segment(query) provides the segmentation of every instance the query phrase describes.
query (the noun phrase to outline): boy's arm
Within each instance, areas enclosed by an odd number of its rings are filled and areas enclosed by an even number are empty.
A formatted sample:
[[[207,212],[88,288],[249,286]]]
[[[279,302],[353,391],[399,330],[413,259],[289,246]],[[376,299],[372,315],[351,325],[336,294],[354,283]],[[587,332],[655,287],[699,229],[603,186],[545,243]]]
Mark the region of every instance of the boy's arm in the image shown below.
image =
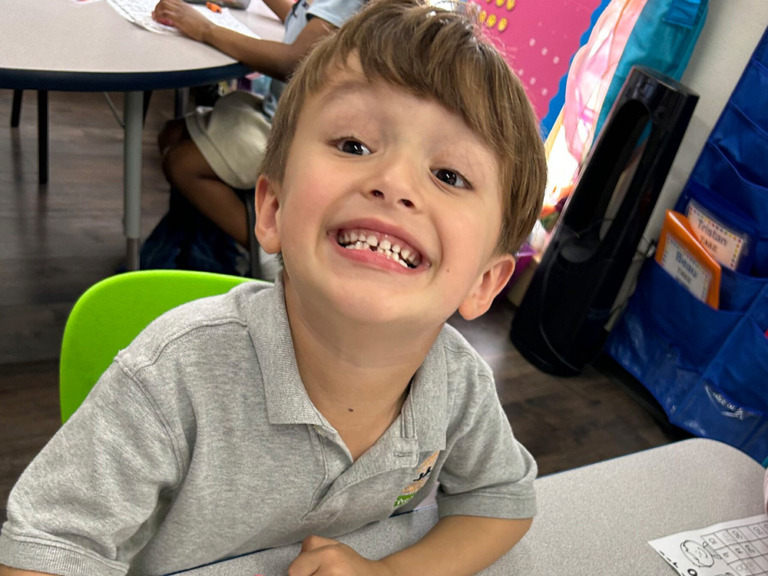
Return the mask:
[[[161,23],[172,25],[191,38],[208,44],[256,71],[266,74],[279,80],[284,80],[290,76],[300,61],[320,39],[334,31],[336,27],[320,17],[315,17],[310,20],[292,44],[252,38],[214,24],[192,7],[181,0],[160,0],[153,13],[154,19]]]
[[[0,576],[52,576],[46,573],[35,572],[11,568],[0,564]]]
[[[322,19],[315,17],[310,20],[293,43],[289,44],[265,40],[258,40],[219,26],[210,25],[201,40],[244,64],[252,69],[282,81],[286,80],[293,72],[303,57],[308,54],[313,46],[320,40],[335,30],[334,26]]]
[[[26,570],[30,573],[73,574],[80,576],[118,576],[125,573],[133,556],[153,535],[153,529],[138,530],[163,514],[162,494],[168,494],[180,484],[188,459],[188,450],[175,424],[159,413],[159,404],[117,359],[106,371],[78,410],[48,443],[22,474],[8,498],[7,519],[0,533],[0,564]]]
[[[349,547],[333,540],[312,536],[304,541],[301,553],[288,569],[288,576],[303,576],[327,574],[357,576],[471,576],[495,562],[519,542],[531,526],[532,519],[503,519],[467,516],[449,516],[442,519],[416,544],[377,561],[368,560]]]
[[[476,573],[490,565],[504,555],[518,543],[530,528],[533,519],[505,519],[465,516],[451,516],[442,518],[425,537],[414,545],[380,560],[394,576],[418,576],[430,573],[443,576],[468,576]]]

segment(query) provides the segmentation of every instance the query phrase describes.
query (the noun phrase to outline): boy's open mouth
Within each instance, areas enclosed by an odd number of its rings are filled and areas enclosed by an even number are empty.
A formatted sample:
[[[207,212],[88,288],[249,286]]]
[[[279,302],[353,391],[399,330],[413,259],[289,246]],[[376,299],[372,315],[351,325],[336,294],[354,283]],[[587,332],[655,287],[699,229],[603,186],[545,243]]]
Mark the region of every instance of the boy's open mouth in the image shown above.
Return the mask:
[[[422,262],[422,256],[418,251],[403,240],[388,234],[365,229],[339,229],[336,234],[336,239],[339,245],[350,250],[365,250],[378,253],[408,269],[416,269]]]

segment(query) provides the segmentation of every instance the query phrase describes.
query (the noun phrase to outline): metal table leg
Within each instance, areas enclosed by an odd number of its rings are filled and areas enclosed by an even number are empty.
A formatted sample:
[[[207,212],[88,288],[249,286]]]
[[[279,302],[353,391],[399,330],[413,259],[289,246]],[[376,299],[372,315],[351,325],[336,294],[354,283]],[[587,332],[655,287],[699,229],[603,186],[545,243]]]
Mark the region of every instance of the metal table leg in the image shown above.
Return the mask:
[[[48,177],[49,161],[48,157],[49,139],[48,129],[49,125],[48,118],[48,90],[38,90],[37,94],[38,116],[38,160],[39,182],[42,186],[48,183]]]
[[[125,129],[124,144],[124,231],[127,242],[127,259],[126,266],[129,271],[138,270],[140,266],[139,257],[141,238],[141,186],[142,164],[143,91],[134,91],[125,93],[124,114]]]
[[[11,121],[11,127],[16,128],[19,126],[22,100],[23,90],[14,89],[13,94],[12,108]]]
[[[179,118],[183,117],[186,113],[188,107],[190,88],[179,88],[175,90],[174,118]]]

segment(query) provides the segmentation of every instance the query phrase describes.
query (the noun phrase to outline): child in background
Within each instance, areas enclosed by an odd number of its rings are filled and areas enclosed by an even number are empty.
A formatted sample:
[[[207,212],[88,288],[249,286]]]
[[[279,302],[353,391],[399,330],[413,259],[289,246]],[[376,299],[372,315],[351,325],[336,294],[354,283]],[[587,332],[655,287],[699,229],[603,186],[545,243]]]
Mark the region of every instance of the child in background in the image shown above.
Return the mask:
[[[207,43],[255,70],[273,78],[268,94],[264,99],[245,91],[237,91],[220,98],[212,108],[200,108],[183,119],[169,122],[159,137],[164,172],[169,182],[201,213],[244,248],[249,248],[250,233],[247,226],[246,208],[238,191],[253,188],[278,100],[284,87],[284,82],[316,43],[341,25],[361,8],[365,0],[264,0],[266,4],[285,25],[285,35],[282,43],[252,38],[213,24],[192,7],[181,0],[160,0],[152,16],[159,22],[174,26],[192,39]],[[146,254],[163,248],[155,247]]]
[[[532,228],[541,208],[546,167],[537,123],[522,86],[497,51],[482,40],[474,21],[418,0],[378,0],[317,47],[298,70],[281,99],[256,188],[257,236],[268,253],[281,253],[285,267],[274,286],[246,282],[225,295],[189,303],[161,316],[121,352],[79,409],[30,465],[11,493],[0,546],[0,576],[15,576],[22,570],[81,576],[171,573],[253,551],[304,541],[288,575],[455,576],[475,574],[511,549],[528,530],[535,512],[535,460],[516,440],[497,396],[491,369],[455,330],[444,323],[456,311],[469,320],[484,314],[515,270],[512,254]],[[440,521],[419,543],[379,560],[368,560],[333,538],[419,505],[436,488]]]

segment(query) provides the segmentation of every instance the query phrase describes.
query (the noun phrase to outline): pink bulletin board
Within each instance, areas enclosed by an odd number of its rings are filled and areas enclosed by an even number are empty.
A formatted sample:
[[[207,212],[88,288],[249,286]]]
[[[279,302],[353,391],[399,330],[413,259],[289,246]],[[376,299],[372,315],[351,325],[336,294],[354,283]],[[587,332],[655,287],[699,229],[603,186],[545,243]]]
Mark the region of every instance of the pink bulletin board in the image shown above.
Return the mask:
[[[548,113],[550,100],[556,95],[561,78],[567,73],[570,60],[579,48],[582,34],[590,27],[592,14],[601,5],[601,0],[467,0],[479,7],[481,20],[489,37],[506,57],[508,62],[524,84],[539,121]]]

